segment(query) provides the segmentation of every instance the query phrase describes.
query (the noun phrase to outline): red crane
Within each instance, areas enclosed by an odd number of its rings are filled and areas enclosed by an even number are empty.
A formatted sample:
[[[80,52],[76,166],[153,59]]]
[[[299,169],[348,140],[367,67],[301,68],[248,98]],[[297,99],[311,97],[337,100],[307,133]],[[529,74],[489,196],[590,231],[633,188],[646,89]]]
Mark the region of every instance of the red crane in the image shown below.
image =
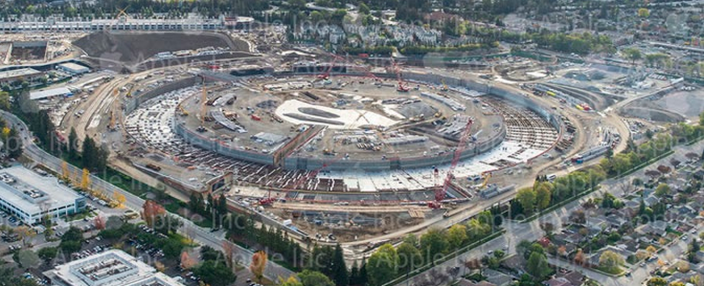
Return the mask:
[[[394,70],[397,76],[398,84],[397,91],[400,92],[409,92],[410,89],[407,87],[404,84],[400,74],[400,70],[398,66],[392,57],[391,61],[393,65]]]
[[[329,76],[333,69],[336,62],[340,59],[342,59],[344,62],[344,58],[341,57],[333,54],[330,55],[333,57],[333,60],[327,70],[322,74],[318,75],[318,79],[322,79],[323,80],[328,79]]]
[[[447,175],[443,183],[442,188],[437,188],[435,192],[435,200],[428,203],[428,206],[433,209],[437,209],[441,207],[441,203],[445,198],[446,193],[449,186],[453,177],[453,172],[457,165],[461,157],[461,153],[465,150],[467,141],[470,137],[471,133],[470,131],[473,122],[471,118],[468,118],[467,124],[460,137],[459,142],[454,152],[453,158],[449,169],[448,170]]]

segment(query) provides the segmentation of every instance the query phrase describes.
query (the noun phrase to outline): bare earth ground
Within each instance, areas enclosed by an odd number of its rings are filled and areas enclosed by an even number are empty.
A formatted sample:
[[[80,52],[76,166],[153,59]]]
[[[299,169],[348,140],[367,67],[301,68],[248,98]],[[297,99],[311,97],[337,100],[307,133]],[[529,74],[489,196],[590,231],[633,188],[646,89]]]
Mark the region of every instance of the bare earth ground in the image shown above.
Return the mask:
[[[241,40],[233,39],[226,35],[217,33],[207,32],[109,32],[103,31],[90,34],[75,41],[74,44],[85,51],[90,57],[108,58],[120,61],[124,63],[133,64],[147,59],[160,52],[186,50],[193,50],[206,47],[229,47],[231,51],[248,51],[248,47],[247,43]]]

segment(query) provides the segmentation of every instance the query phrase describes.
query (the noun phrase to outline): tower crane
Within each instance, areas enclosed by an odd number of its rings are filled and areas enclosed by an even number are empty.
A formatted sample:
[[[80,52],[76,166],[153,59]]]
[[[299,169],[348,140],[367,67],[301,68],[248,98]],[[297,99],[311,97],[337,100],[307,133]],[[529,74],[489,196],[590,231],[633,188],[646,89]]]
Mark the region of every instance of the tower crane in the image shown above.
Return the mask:
[[[433,209],[437,209],[441,207],[441,203],[445,198],[447,190],[450,184],[453,177],[453,172],[457,165],[460,159],[462,153],[466,147],[467,141],[471,134],[470,130],[473,123],[473,121],[470,117],[467,122],[466,126],[462,133],[457,147],[454,152],[453,158],[451,164],[441,188],[437,188],[435,192],[435,200],[428,203],[428,206]]]

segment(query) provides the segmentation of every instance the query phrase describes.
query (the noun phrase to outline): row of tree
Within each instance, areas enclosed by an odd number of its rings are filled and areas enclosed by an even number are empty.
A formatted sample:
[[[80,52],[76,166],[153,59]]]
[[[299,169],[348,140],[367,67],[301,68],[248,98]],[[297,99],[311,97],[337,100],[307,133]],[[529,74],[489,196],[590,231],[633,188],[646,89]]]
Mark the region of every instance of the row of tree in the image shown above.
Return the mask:
[[[223,223],[223,227],[228,230],[228,236],[238,241],[254,247],[266,247],[267,253],[280,255],[284,261],[295,267],[303,267],[306,257],[300,245],[288,236],[288,233],[276,228],[263,226],[259,227],[255,226],[255,221],[251,218],[246,218],[241,215],[233,213],[228,219],[228,223]],[[231,221],[234,223],[229,223]]]
[[[485,238],[496,230],[492,224],[493,220],[490,211],[485,211],[465,223],[456,224],[446,230],[434,229],[429,230],[418,238],[410,234],[396,249],[390,244],[382,245],[369,259],[364,266],[366,271],[369,285],[381,285],[400,276],[405,275],[426,264],[433,264],[444,256],[465,246]]]
[[[205,217],[212,218],[215,222],[219,222],[223,220],[229,213],[227,207],[227,202],[225,196],[221,195],[216,198],[212,196],[212,193],[209,193],[205,199],[203,197],[200,193],[192,192],[189,200],[188,207],[192,212],[200,215]],[[216,224],[212,227],[219,227],[219,224]]]
[[[599,166],[595,166],[582,170],[572,172],[567,175],[556,178],[553,182],[549,182],[546,177],[538,177],[535,182],[533,188],[526,188],[518,190],[516,198],[510,201],[510,209],[509,216],[515,218],[521,216],[528,216],[546,209],[553,205],[563,202],[570,199],[587,190],[595,187],[606,178],[606,174]]]
[[[599,164],[609,177],[615,177],[626,172],[639,165],[670,151],[674,145],[692,142],[704,136],[704,113],[701,113],[699,125],[693,125],[682,123],[672,126],[668,132],[655,135],[649,140],[639,145],[634,144],[632,140],[628,140],[628,148],[623,152],[612,156],[612,153],[607,153],[605,158]]]
[[[41,110],[36,103],[29,98],[29,90],[26,88],[12,91],[9,94],[15,99],[11,107],[11,111],[26,123],[35,136],[37,140],[38,145],[48,152],[56,155],[61,153],[61,142],[56,138],[55,127],[47,111],[45,110]]]
[[[517,192],[516,198],[510,201],[510,216],[515,218],[520,215],[527,216],[569,199],[587,190],[595,187],[602,181],[608,177],[615,177],[628,171],[641,164],[670,151],[675,144],[690,142],[704,135],[704,112],[700,117],[700,126],[694,126],[686,124],[673,125],[669,133],[658,135],[638,146],[629,139],[628,148],[623,152],[615,155],[611,152],[607,152],[605,158],[597,165],[581,170],[572,172],[565,176],[558,177],[552,182],[548,182],[545,177],[537,177],[533,187],[521,189]],[[602,201],[602,207],[619,208],[620,202],[607,194]],[[665,185],[657,187],[656,192],[662,195],[668,193],[668,187]],[[652,215],[652,210],[648,213]]]

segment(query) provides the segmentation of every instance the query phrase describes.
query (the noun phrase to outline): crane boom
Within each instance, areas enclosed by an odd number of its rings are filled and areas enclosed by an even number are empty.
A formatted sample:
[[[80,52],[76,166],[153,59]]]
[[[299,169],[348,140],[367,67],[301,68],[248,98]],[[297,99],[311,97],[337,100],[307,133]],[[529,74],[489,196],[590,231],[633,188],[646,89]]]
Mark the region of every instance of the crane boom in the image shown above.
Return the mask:
[[[392,61],[394,72],[395,72],[397,77],[398,83],[397,91],[400,92],[408,92],[409,90],[405,85],[403,82],[402,77],[401,79],[400,69],[397,64],[392,57]]]
[[[333,69],[336,62],[340,59],[345,60],[342,57],[332,54],[333,60],[328,68],[324,73],[319,75],[318,78],[321,79],[328,79],[329,76]]]
[[[445,199],[446,192],[451,182],[453,176],[453,172],[457,165],[466,146],[467,141],[471,134],[471,127],[474,121],[469,117],[466,126],[461,135],[457,148],[455,149],[452,161],[446,177],[441,188],[436,189],[435,194],[435,201],[429,203],[429,207],[434,208],[439,208],[441,205],[441,201]]]

